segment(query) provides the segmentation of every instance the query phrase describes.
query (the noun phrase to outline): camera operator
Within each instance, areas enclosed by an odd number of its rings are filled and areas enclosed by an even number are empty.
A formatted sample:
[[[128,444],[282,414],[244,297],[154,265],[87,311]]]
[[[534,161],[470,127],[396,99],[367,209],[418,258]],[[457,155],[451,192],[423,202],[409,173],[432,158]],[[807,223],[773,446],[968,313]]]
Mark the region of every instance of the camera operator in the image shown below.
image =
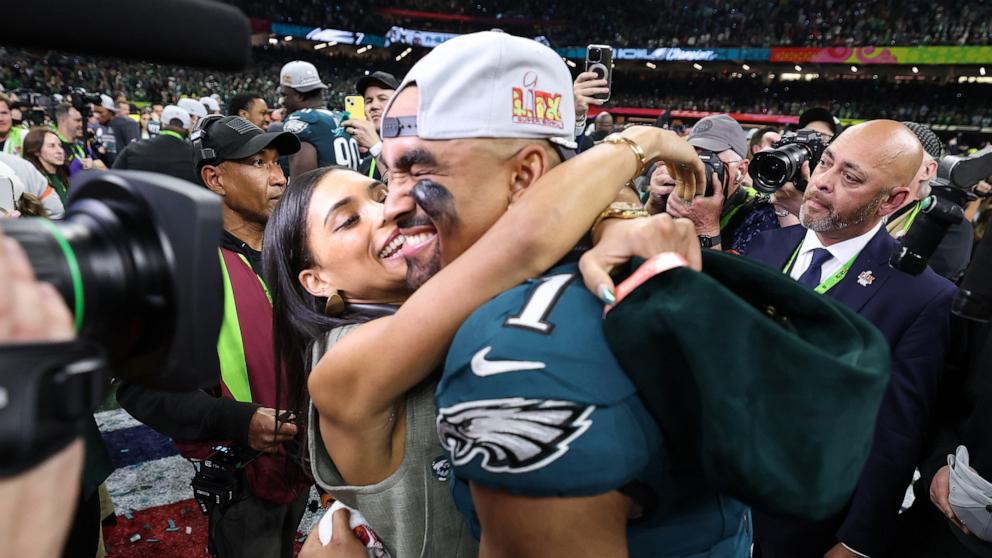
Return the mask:
[[[923,157],[923,148],[910,130],[897,122],[877,119],[851,128],[826,148],[808,183],[799,215],[802,225],[760,234],[745,253],[852,308],[882,331],[891,349],[892,371],[876,424],[874,442],[847,510],[819,522],[755,512],[755,542],[762,558],[828,557],[886,557],[893,541],[900,505],[922,453],[929,427],[939,379],[950,341],[950,310],[954,286],[928,269],[916,276],[892,268],[887,262],[898,246],[883,228],[883,220],[903,204],[915,182]]]
[[[61,555],[74,511],[73,506],[66,504],[77,500],[83,463],[83,442],[78,439],[33,468],[8,478],[0,478],[0,539],[4,546],[4,555],[32,558],[48,558]],[[37,281],[25,253],[16,242],[0,234],[0,277],[4,278],[5,288],[0,290],[0,344],[62,342],[74,338],[73,319],[61,296],[51,285]]]
[[[713,182],[712,195],[698,196],[692,200],[682,200],[674,193],[668,196],[666,208],[668,213],[677,218],[689,218],[694,224],[702,246],[707,248],[743,251],[754,237],[762,231],[777,228],[778,224],[766,198],[755,191],[743,186],[749,163],[746,134],[738,122],[727,114],[704,117],[693,127],[687,139],[697,150],[715,153],[723,167],[721,182],[718,176],[709,177]],[[747,219],[756,211],[762,211],[760,219]]]
[[[26,132],[22,127],[15,126],[11,110],[11,99],[0,92],[0,152],[21,156],[22,152],[23,144],[23,138]]]
[[[94,159],[92,151],[83,140],[84,134],[82,115],[79,110],[66,102],[57,106],[55,110],[56,124],[55,132],[62,144],[62,148],[66,155],[66,161],[69,167],[70,178],[76,175],[79,171],[93,169],[106,170],[106,165],[98,159]]]
[[[193,149],[187,139],[191,125],[191,119],[189,113],[175,105],[169,105],[163,110],[159,135],[130,144],[120,153],[114,163],[114,169],[127,170],[141,170],[169,175],[199,185],[199,178],[193,166]]]
[[[352,118],[341,123],[345,130],[356,139],[360,148],[367,151],[369,155],[362,160],[358,170],[362,174],[374,179],[382,181],[386,169],[381,156],[382,146],[380,135],[382,113],[398,87],[399,83],[393,75],[382,71],[377,71],[360,79],[357,84],[357,90],[364,100],[364,120]]]
[[[305,509],[311,483],[307,472],[292,459],[284,444],[297,436],[297,426],[275,416],[274,408],[286,408],[285,402],[277,402],[271,302],[261,273],[261,246],[265,225],[287,182],[278,163],[279,156],[295,153],[299,148],[299,140],[290,133],[266,133],[243,118],[231,116],[206,120],[193,133],[194,160],[203,185],[222,198],[224,235],[220,247],[226,304],[218,345],[222,382],[213,392],[165,393],[124,383],[116,394],[121,405],[139,420],[176,440],[181,453],[191,459],[205,459],[215,454],[218,445],[231,447],[235,455],[249,453],[247,466],[227,472],[227,480],[237,486],[232,500],[209,507],[211,553],[220,557],[291,557],[296,530]]]
[[[943,149],[940,139],[926,126],[912,122],[902,122],[916,134],[925,150],[924,158],[914,186],[905,204],[888,219],[886,227],[890,234],[897,240],[901,239],[913,224],[920,210],[922,201],[931,194],[930,181],[935,177]],[[974,230],[969,220],[964,219],[949,226],[943,238],[928,261],[931,268],[940,275],[954,282],[958,281],[963,275],[971,258]]]

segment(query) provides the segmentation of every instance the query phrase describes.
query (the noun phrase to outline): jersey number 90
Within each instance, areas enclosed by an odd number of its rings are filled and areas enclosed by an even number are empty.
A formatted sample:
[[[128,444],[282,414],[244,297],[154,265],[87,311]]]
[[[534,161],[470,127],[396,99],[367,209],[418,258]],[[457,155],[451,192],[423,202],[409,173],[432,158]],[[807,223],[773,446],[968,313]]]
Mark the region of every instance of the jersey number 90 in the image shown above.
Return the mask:
[[[339,165],[348,167],[354,170],[358,169],[361,158],[357,141],[353,138],[349,137],[336,137],[333,142],[333,146],[336,163]]]

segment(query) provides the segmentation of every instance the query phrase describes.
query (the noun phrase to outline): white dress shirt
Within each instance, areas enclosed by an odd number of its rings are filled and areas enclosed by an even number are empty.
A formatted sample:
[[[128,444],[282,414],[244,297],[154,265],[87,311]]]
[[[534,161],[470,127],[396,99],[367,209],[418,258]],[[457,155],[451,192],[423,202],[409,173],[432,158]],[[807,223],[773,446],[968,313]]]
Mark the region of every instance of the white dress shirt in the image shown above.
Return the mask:
[[[862,251],[883,225],[881,220],[876,226],[862,235],[828,246],[824,246],[814,231],[808,229],[790,273],[791,277],[798,280],[811,264],[813,249],[824,248],[833,256],[822,264],[820,282],[834,274],[849,261]]]

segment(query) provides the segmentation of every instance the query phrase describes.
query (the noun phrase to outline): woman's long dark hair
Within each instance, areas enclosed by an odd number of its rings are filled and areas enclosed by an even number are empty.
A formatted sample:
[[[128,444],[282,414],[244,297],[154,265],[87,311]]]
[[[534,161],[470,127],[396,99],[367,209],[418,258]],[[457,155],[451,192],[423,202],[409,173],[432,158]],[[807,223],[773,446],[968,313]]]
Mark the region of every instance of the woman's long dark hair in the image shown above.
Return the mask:
[[[38,170],[43,175],[47,177],[48,173],[45,169],[40,159],[40,152],[44,143],[45,136],[50,133],[55,135],[51,129],[43,127],[33,127],[26,135],[23,141],[22,152],[23,150],[23,158],[33,164]],[[69,170],[67,164],[56,166],[56,174],[62,181],[64,185],[68,188],[70,181]]]
[[[331,166],[316,169],[293,178],[287,186],[267,223],[263,245],[263,258],[265,273],[273,304],[273,329],[276,364],[276,402],[281,405],[283,383],[285,381],[287,408],[296,414],[298,424],[305,424],[308,403],[307,378],[311,363],[313,343],[335,327],[367,320],[346,314],[334,317],[325,314],[326,299],[313,296],[303,288],[298,278],[300,272],[314,265],[314,260],[308,248],[307,214],[315,187],[329,172],[336,170],[350,170],[345,167]]]

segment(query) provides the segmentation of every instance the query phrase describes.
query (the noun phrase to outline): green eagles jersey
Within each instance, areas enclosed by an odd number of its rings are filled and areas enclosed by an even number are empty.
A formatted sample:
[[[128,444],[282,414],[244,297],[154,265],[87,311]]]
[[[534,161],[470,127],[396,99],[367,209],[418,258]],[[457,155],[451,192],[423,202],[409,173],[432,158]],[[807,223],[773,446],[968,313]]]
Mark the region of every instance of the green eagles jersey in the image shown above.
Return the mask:
[[[289,115],[284,126],[284,131],[295,133],[300,141],[312,144],[316,150],[319,167],[337,165],[357,170],[361,162],[357,141],[347,133],[340,123],[348,118],[348,114],[324,109],[307,109],[299,110]]]
[[[451,460],[454,480],[452,490],[457,505],[479,537],[480,529],[468,488],[469,482],[512,493],[535,497],[591,496],[619,490],[632,497],[644,511],[644,516],[627,524],[628,553],[633,557],[676,557],[747,558],[751,541],[749,510],[744,504],[715,492],[700,478],[674,478],[661,432],[607,346],[602,327],[602,303],[587,291],[574,264],[564,264],[493,299],[471,315],[454,338],[436,394],[439,437]]]

